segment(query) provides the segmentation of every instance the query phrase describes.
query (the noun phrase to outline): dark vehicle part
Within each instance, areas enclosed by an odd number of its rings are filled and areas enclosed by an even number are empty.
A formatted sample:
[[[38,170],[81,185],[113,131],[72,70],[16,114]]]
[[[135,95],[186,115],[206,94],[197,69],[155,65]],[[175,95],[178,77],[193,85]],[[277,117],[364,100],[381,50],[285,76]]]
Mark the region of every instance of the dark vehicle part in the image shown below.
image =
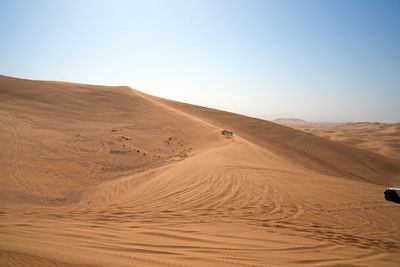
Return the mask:
[[[384,192],[385,198],[386,200],[398,203],[400,203],[400,188],[389,188]]]

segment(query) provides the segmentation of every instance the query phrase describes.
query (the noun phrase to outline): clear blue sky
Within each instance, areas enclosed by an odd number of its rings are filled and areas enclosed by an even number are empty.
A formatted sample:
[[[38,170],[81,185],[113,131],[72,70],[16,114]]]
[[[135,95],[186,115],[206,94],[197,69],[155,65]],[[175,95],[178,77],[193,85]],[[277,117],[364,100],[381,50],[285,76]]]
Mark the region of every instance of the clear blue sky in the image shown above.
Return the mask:
[[[171,99],[267,118],[287,116],[316,121],[367,121],[400,122],[400,0],[363,1],[300,1],[217,1],[131,1],[65,0],[37,1],[0,0],[0,74],[31,79],[57,80],[110,85],[127,85],[151,94]]]

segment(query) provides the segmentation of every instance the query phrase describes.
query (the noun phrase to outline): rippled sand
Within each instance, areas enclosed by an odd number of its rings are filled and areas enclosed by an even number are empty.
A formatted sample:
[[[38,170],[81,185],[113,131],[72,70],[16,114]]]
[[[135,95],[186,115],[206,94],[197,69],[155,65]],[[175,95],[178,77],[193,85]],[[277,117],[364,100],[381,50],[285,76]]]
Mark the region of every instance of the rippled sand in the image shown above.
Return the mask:
[[[398,266],[400,262],[400,205],[385,201],[383,195],[384,187],[400,185],[400,159],[397,155],[359,148],[353,144],[334,141],[270,122],[230,113],[153,97],[127,87],[109,87],[67,83],[23,80],[0,75],[0,266],[66,266],[70,265],[95,266],[216,266],[325,265]],[[234,130],[234,138],[226,139],[219,132],[225,128]]]

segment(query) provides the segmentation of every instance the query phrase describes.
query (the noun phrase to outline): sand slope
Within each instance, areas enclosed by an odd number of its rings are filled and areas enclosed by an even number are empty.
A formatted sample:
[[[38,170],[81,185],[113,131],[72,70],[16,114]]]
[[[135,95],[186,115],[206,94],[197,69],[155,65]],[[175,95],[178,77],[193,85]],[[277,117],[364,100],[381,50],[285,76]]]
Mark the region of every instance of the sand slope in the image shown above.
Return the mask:
[[[400,264],[396,256],[400,251],[400,206],[383,200],[383,191],[386,185],[394,186],[400,182],[400,158],[381,155],[273,123],[226,112],[161,99],[124,87],[109,87],[67,83],[24,80],[0,76],[0,265],[11,266],[35,265],[40,266],[98,265],[103,266],[213,266],[320,265],[351,264],[393,266]],[[227,140],[219,134],[222,127],[234,130],[235,138]]]
[[[382,155],[396,159],[400,159],[400,123],[394,123],[390,124],[386,123],[371,123],[369,122],[330,124],[310,123],[296,124],[284,122],[278,122],[294,128],[326,138],[337,141]]]
[[[398,182],[398,175],[400,172],[400,159],[391,159],[362,150],[335,142],[299,131],[280,125],[271,122],[245,116],[197,106],[190,105],[160,98],[152,97],[154,99],[167,104],[194,116],[202,118],[203,120],[222,127],[240,131],[241,136],[263,148],[283,156],[294,164],[298,164],[324,174],[346,177],[353,179],[362,180],[384,185],[392,184]]]

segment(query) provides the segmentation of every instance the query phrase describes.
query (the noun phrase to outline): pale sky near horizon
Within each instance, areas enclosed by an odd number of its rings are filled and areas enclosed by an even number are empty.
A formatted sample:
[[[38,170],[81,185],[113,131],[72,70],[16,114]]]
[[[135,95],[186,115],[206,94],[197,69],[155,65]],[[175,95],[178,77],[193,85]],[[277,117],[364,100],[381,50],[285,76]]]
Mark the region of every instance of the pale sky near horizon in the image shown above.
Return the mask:
[[[356,0],[336,1],[284,1],[220,1],[216,0],[182,1],[108,1],[70,0],[38,1],[0,0],[0,74],[28,79],[55,80],[110,85],[127,85],[147,93],[171,99],[268,119],[280,117],[293,117],[313,121],[334,121],[339,122],[362,121],[400,122],[400,0],[366,1]]]

